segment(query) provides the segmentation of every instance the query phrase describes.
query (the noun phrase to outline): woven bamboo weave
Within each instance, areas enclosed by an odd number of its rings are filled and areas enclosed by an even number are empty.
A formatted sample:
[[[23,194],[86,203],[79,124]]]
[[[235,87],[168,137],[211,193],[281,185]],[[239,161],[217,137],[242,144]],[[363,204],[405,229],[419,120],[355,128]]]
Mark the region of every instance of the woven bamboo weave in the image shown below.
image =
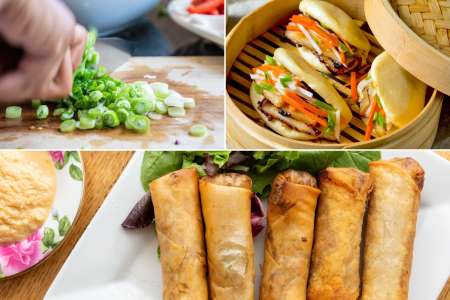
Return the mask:
[[[450,0],[390,0],[393,7],[398,13],[401,19],[415,32],[423,39],[446,55],[450,56]]]

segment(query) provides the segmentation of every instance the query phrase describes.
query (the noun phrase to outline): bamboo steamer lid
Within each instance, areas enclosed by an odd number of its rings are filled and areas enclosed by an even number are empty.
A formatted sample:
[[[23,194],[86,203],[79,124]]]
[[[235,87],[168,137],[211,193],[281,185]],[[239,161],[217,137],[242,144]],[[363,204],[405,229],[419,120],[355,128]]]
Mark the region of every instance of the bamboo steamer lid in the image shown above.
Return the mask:
[[[379,42],[399,64],[420,80],[450,96],[450,0],[365,0],[365,13],[368,24]]]

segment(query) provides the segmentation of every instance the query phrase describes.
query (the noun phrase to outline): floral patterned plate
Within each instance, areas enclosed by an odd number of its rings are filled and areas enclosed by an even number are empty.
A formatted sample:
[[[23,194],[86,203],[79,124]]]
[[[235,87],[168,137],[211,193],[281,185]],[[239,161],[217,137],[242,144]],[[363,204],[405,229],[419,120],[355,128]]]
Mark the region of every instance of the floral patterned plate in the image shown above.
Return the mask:
[[[30,269],[46,259],[56,250],[70,230],[73,223],[78,214],[78,210],[81,205],[84,187],[83,182],[84,175],[81,157],[79,151],[49,151],[56,169],[57,184],[55,201],[51,212],[44,225],[26,239],[6,246],[0,246],[0,279],[17,275]]]

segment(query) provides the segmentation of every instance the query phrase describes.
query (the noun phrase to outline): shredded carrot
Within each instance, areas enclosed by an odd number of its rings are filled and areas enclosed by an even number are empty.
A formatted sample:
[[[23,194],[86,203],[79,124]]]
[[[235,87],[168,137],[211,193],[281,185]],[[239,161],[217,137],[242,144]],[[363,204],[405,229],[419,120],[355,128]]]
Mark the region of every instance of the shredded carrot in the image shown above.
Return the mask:
[[[304,108],[304,106],[295,100],[286,95],[282,95],[282,100],[286,103],[290,105],[295,109],[300,111],[308,117],[317,123],[318,123],[324,127],[327,127],[328,124],[327,121],[319,117],[313,113]]]
[[[328,32],[322,29],[317,22],[310,18],[306,16],[302,15],[294,15],[291,19],[292,22],[299,24],[315,32],[321,40],[325,41],[328,46],[331,47],[337,47],[339,44],[339,39],[335,35]]]
[[[260,66],[256,68],[255,67],[253,71],[256,72],[256,70],[267,71],[272,71],[274,76],[278,77],[286,72],[285,70],[278,66],[270,65],[267,64],[265,65]]]
[[[368,76],[368,73],[364,74],[359,77],[357,77],[356,81],[357,85]],[[351,86],[351,81],[349,81],[349,82],[344,85],[344,86],[349,87]]]
[[[345,53],[341,52],[339,52],[339,55],[342,63],[345,64],[346,62],[346,58]]]
[[[373,123],[375,112],[376,112],[378,107],[375,99],[373,99],[370,105],[369,110],[369,114],[368,125],[365,134],[365,139],[366,141],[370,140],[371,134],[372,136],[373,127]]]
[[[292,92],[288,91],[287,90],[286,95],[289,97],[295,100],[301,104],[304,108],[318,115],[326,118],[328,116],[328,112],[314,106],[307,102],[298,95]]]
[[[310,26],[315,26],[316,24],[316,22],[312,19],[304,15],[300,15],[302,14],[298,15],[294,15],[291,17],[291,21],[297,23],[299,23],[303,25]]]
[[[286,26],[287,30],[292,31],[301,32],[301,30],[296,26],[292,25],[288,25]]]
[[[352,99],[353,103],[356,103],[358,99],[357,87],[357,83],[356,72],[351,72],[351,76],[350,81],[351,87]]]

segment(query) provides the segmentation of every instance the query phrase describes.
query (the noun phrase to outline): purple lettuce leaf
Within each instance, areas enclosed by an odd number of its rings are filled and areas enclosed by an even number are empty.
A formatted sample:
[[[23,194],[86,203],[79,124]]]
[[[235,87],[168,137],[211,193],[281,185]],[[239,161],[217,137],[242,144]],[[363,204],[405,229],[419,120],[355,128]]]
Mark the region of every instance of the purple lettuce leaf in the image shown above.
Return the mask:
[[[252,233],[253,237],[255,237],[264,229],[265,225],[264,226],[265,213],[263,205],[261,200],[257,195],[256,193],[253,193],[251,201],[251,215]]]
[[[236,151],[231,154],[225,166],[226,169],[230,169],[241,164],[245,162],[249,159],[249,156],[242,153],[243,152]]]
[[[220,167],[216,164],[214,163],[213,158],[212,156],[207,153],[205,154],[204,167],[205,171],[208,176],[214,176],[218,174],[220,169]]]
[[[151,198],[150,192],[147,192],[136,204],[131,211],[122,224],[121,224],[123,228],[132,230],[146,227],[150,225],[153,221],[154,217],[154,210]]]

